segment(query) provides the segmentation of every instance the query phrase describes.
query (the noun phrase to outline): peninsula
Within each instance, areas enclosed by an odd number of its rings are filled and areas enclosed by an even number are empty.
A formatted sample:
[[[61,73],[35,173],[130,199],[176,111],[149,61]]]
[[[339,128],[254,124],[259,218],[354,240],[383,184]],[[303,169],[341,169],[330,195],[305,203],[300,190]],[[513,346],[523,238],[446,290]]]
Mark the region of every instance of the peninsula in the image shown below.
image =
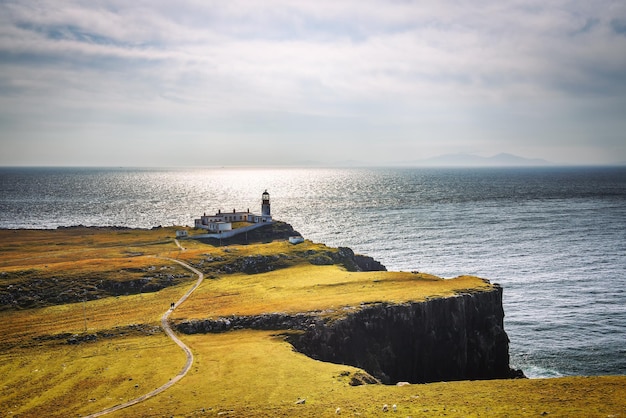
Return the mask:
[[[509,369],[507,337],[502,325],[501,287],[470,275],[448,280],[417,272],[389,272],[371,257],[355,255],[349,248],[333,248],[306,240],[292,244],[288,237],[300,235],[287,224],[273,220],[254,230],[225,239],[175,239],[176,235],[193,237],[196,231],[183,227],[145,229],[74,227],[51,230],[0,230],[0,371],[3,377],[0,405],[0,416],[95,416],[117,405],[123,407],[109,414],[116,417],[209,416],[376,416],[387,413],[402,416],[470,416],[537,415],[562,416],[619,416],[626,407],[626,376],[548,378],[544,379],[510,379],[517,374]],[[164,330],[164,325],[172,328],[190,353],[181,349]]]

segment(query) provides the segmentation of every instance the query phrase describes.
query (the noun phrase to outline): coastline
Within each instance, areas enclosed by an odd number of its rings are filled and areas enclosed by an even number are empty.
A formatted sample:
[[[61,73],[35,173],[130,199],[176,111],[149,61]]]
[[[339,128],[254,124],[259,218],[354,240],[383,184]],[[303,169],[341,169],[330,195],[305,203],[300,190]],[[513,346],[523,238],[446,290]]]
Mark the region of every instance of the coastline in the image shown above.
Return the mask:
[[[201,396],[203,405],[180,391],[200,390],[199,379],[213,375],[202,360],[196,364],[197,370],[167,391],[179,398],[148,401],[144,405],[164,413],[175,410],[189,416],[203,408],[218,413],[232,410],[237,414],[265,416],[270,406],[259,400],[257,404],[247,405],[236,400],[240,392],[225,379],[223,372],[228,372],[235,381],[245,381],[247,390],[263,392],[263,386],[270,383],[284,401],[270,400],[271,409],[302,416],[322,416],[340,406],[344,410],[372,414],[381,409],[381,401],[398,404],[399,411],[415,414],[419,411],[443,412],[444,404],[448,415],[465,416],[482,411],[515,411],[522,396],[527,411],[557,415],[583,411],[591,416],[624,408],[623,394],[626,380],[624,376],[585,378],[532,379],[528,380],[435,383],[402,387],[366,384],[358,394],[349,383],[360,371],[347,366],[320,363],[299,357],[286,348],[290,346],[273,331],[240,329],[221,334],[181,335],[183,339],[204,358],[212,359],[222,365],[214,383],[229,393],[221,402],[210,390]],[[2,240],[11,251],[2,251],[0,271],[36,270],[37,274],[54,273],[49,277],[57,277],[60,272],[67,275],[88,271],[91,275],[99,271],[117,272],[123,264],[124,274],[153,275],[160,271],[172,273],[170,264],[161,264],[151,255],[164,254],[199,264],[209,273],[209,280],[197,296],[183,304],[173,320],[177,321],[194,313],[202,315],[194,306],[217,308],[214,301],[230,299],[236,303],[230,293],[237,292],[239,298],[247,298],[234,286],[239,279],[249,289],[253,278],[264,278],[264,282],[278,274],[290,272],[294,267],[280,263],[295,263],[315,261],[318,280],[323,272],[329,271],[328,287],[334,295],[338,289],[345,288],[350,273],[357,281],[361,274],[381,277],[358,284],[355,289],[367,283],[374,288],[384,283],[383,276],[393,278],[385,286],[400,283],[400,290],[406,292],[406,284],[419,282],[398,282],[397,272],[350,272],[334,267],[336,260],[346,260],[346,255],[340,256],[337,249],[308,242],[294,246],[276,242],[247,245],[233,244],[223,247],[212,246],[190,240],[184,241],[187,251],[182,251],[172,243],[175,228],[131,229],[73,227],[59,230],[25,231],[25,235],[15,240],[15,230],[3,230],[12,238]],[[73,361],[60,353],[66,345],[66,339],[54,340],[40,337],[69,331],[70,335],[97,334],[96,338],[71,346],[80,354],[98,349],[111,364],[119,364],[119,376],[124,376],[132,366],[132,385],[143,386],[166,376],[148,377],[150,366],[136,364],[128,355],[139,351],[126,352],[121,348],[130,341],[153,359],[166,354],[173,360],[165,362],[167,370],[178,368],[177,356],[169,354],[161,342],[155,350],[154,341],[161,338],[158,331],[123,329],[107,338],[106,333],[125,323],[144,323],[147,327],[159,324],[154,312],[160,312],[169,299],[187,287],[192,278],[182,278],[183,282],[147,293],[143,292],[38,308],[2,312],[4,342],[3,358],[9,360],[1,371],[8,377],[10,402],[1,404],[15,404],[20,395],[11,382],[17,382],[23,372],[11,368],[16,354],[31,365],[28,370],[41,370],[45,373],[63,373],[55,360],[46,367],[38,366],[43,352],[57,353],[62,361]],[[127,389],[124,383],[118,390],[103,382],[90,394],[96,400],[89,403],[91,413],[99,405],[105,405],[107,396]],[[257,366],[255,374],[269,378],[250,377],[250,371],[242,370],[241,366],[226,359],[242,356],[255,359]],[[240,265],[237,260],[255,260],[254,268],[268,270],[262,273],[226,272],[227,268]],[[35,318],[48,325],[43,335],[35,329],[25,334],[19,325],[29,323]],[[271,373],[262,369],[264,363],[278,354],[285,364]],[[277,385],[274,372],[289,373],[301,385],[300,390],[287,381]],[[460,400],[455,401],[440,393],[444,386],[464,394]],[[481,406],[473,404],[473,399],[480,394],[490,399]],[[42,399],[28,411],[41,411],[49,402]],[[439,279],[425,275],[426,284],[439,285]],[[85,364],[87,370],[100,367],[98,359]],[[329,385],[340,391],[331,397],[324,394]],[[294,405],[300,395],[308,399],[306,405]],[[601,390],[611,395],[601,403],[599,396]],[[121,351],[113,351],[105,355],[105,347],[119,347]],[[210,286],[225,286],[222,297],[215,289]],[[50,239],[55,234],[64,236],[67,240]],[[587,394],[582,401],[573,399],[581,393]],[[92,379],[85,374],[76,384]],[[301,267],[303,274],[313,270],[305,265]],[[293,282],[297,276],[294,271],[287,276]],[[281,277],[276,277],[273,286],[276,290]],[[90,409],[74,405],[75,411]],[[303,383],[300,379],[310,379],[312,384]],[[132,417],[132,409],[122,415]],[[61,314],[70,320],[59,321]],[[102,270],[105,265],[114,269]],[[554,398],[546,400],[546,393]],[[470,411],[467,405],[477,408]],[[358,398],[361,406],[354,404]],[[266,293],[263,304],[268,301]]]

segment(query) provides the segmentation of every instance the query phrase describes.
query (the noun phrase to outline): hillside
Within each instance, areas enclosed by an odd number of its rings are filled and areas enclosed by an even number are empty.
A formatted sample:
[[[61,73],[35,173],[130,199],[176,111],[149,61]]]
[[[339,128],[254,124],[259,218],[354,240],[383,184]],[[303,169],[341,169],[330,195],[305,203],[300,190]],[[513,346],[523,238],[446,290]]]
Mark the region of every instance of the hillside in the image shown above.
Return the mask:
[[[166,382],[178,373],[186,360],[183,352],[160,330],[160,316],[191,287],[197,277],[191,271],[161,256],[180,260],[204,272],[206,279],[190,299],[171,313],[172,324],[245,318],[312,313],[329,327],[370,308],[398,306],[433,306],[428,302],[473,300],[474,295],[495,295],[498,288],[482,279],[464,276],[450,281],[419,273],[371,271],[349,249],[337,249],[308,241],[296,245],[264,236],[256,243],[221,246],[192,240],[180,241],[184,251],[174,243],[174,228],[138,230],[107,228],[71,228],[47,231],[0,230],[0,295],[3,299],[0,315],[0,372],[4,378],[0,401],[0,416],[84,416],[142,395]],[[622,376],[585,378],[481,380],[399,386],[378,384],[369,372],[357,367],[319,361],[297,352],[287,340],[304,335],[300,329],[268,329],[240,325],[223,332],[179,334],[196,356],[190,373],[162,394],[109,416],[335,416],[338,407],[342,415],[375,416],[395,404],[400,415],[469,416],[487,415],[618,416],[626,406],[626,378]]]

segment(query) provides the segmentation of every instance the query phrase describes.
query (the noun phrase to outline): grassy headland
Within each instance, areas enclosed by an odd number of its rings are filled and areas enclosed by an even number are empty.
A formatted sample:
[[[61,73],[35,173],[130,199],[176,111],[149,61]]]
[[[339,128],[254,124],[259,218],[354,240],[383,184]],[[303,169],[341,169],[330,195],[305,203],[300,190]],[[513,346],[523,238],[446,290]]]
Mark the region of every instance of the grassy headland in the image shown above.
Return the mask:
[[[388,272],[352,272],[347,269],[338,250],[309,242],[293,245],[283,241],[221,247],[190,240],[181,241],[185,252],[174,244],[174,229],[134,230],[102,228],[71,228],[47,231],[0,230],[0,374],[4,377],[0,397],[0,416],[70,416],[87,415],[141,395],[162,385],[179,372],[185,361],[184,353],[159,329],[160,316],[195,282],[195,274],[160,256],[180,259],[202,270],[208,277],[192,297],[172,314],[172,320],[283,312],[325,311],[327,315],[340,315],[362,304],[377,302],[400,302],[450,296],[458,292],[487,290],[492,286],[475,276],[446,280],[423,274]],[[319,362],[294,351],[279,332],[242,330],[218,334],[181,335],[196,357],[192,370],[183,380],[160,395],[110,416],[314,416],[335,416],[338,407],[341,415],[378,416],[384,404],[397,406],[398,416],[621,416],[626,409],[626,380],[625,376],[437,383],[402,387],[378,385],[350,386],[350,380],[366,373],[353,367]],[[297,399],[306,399],[305,404],[296,404]]]

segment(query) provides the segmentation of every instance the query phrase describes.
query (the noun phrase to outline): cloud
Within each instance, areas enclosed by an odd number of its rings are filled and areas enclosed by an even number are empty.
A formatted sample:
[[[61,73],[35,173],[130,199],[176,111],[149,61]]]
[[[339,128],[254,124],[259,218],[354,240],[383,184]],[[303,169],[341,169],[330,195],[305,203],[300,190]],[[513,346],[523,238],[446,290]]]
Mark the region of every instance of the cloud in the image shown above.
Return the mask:
[[[622,19],[612,19],[611,22],[611,27],[615,33],[626,36],[626,20]]]
[[[313,87],[358,101],[369,95],[409,96],[418,100],[440,95],[476,98],[525,95],[543,97],[547,94],[567,94],[567,84],[556,80],[571,79],[571,84],[593,84],[597,78],[588,63],[603,63],[614,70],[623,69],[625,59],[614,52],[626,47],[623,37],[611,38],[607,26],[615,27],[615,17],[609,22],[600,12],[586,18],[575,13],[528,3],[505,8],[491,2],[471,7],[451,7],[443,2],[429,8],[407,2],[383,3],[375,2],[335,4],[329,2],[301,5],[284,2],[233,2],[188,3],[175,9],[168,3],[117,2],[67,3],[64,9],[43,1],[33,12],[27,3],[10,3],[10,32],[2,37],[2,55],[45,60],[74,69],[95,68],[104,72],[120,68],[140,72],[152,64],[154,80],[184,88],[187,80],[214,88],[215,82],[227,79],[260,93],[275,92],[287,99],[299,94],[310,94]]]
[[[579,111],[586,108],[589,115],[625,105],[626,69],[626,6],[610,1],[589,2],[559,0],[547,3],[538,1],[447,1],[427,2],[397,1],[293,2],[274,0],[265,2],[243,1],[65,1],[37,0],[0,2],[0,105],[3,113],[10,116],[13,128],[0,130],[0,139],[14,134],[35,119],[45,124],[64,121],[69,131],[84,132],[84,127],[107,126],[113,131],[130,126],[147,131],[213,132],[218,139],[225,132],[242,139],[287,135],[294,140],[293,127],[301,122],[303,131],[318,132],[348,141],[391,132],[397,146],[410,142],[407,138],[430,137],[455,147],[466,137],[479,147],[499,146],[506,137],[518,139],[516,132],[528,130],[526,124],[550,125],[540,118],[552,115],[563,123],[576,114],[571,123],[585,131],[590,124]],[[549,130],[554,137],[568,135],[569,128],[553,125]],[[606,122],[613,131],[624,128],[624,123],[612,118]],[[513,124],[506,130],[492,116],[498,114]],[[414,150],[424,150],[428,145],[415,140]],[[547,113],[533,116],[532,107],[541,107]],[[464,121],[458,129],[448,125]],[[251,124],[260,129],[255,136]],[[362,158],[371,158],[364,149]]]

